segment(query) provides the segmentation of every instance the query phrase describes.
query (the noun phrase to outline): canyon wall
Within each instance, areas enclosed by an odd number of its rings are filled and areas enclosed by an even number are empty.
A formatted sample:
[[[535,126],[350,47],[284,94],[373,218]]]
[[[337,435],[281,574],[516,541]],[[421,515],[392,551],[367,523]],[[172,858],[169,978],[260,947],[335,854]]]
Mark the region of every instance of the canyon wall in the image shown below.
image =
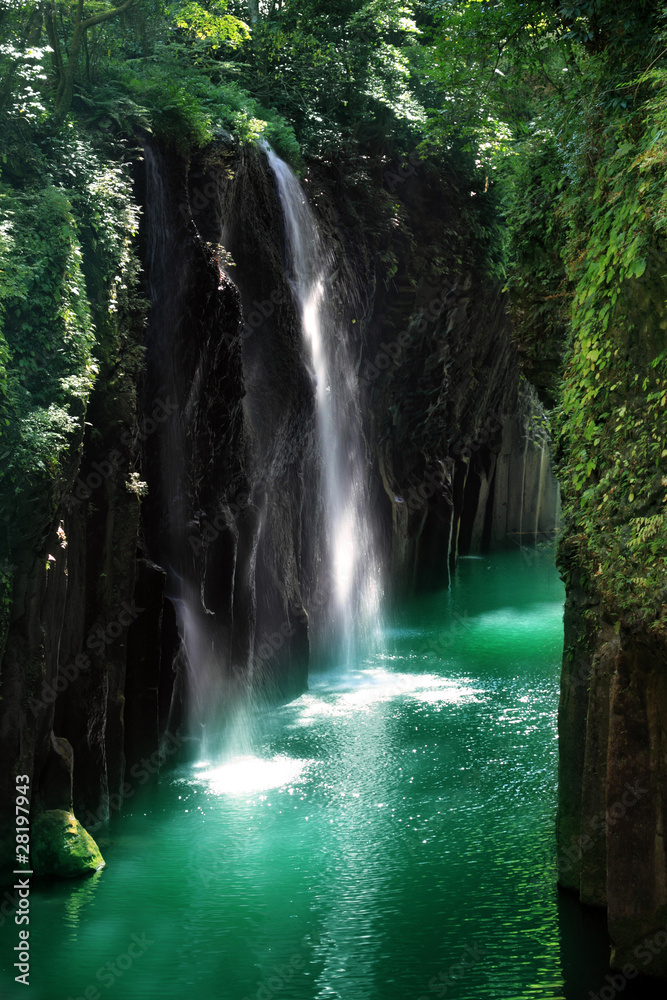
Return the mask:
[[[136,197],[143,210],[138,250],[143,266],[141,292],[151,302],[147,324],[140,309],[118,318],[124,326],[124,353],[99,376],[86,416],[86,435],[42,510],[16,510],[10,547],[14,587],[0,680],[0,746],[4,760],[2,802],[12,802],[14,775],[29,775],[35,812],[71,811],[94,832],[171,754],[196,754],[203,733],[218,726],[235,697],[250,689],[272,698],[287,698],[305,689],[311,644],[325,620],[331,589],[322,542],[321,470],[314,424],[314,392],[284,261],[284,229],[275,185],[261,149],[236,147],[224,138],[187,161],[148,142],[133,166]],[[522,378],[499,288],[475,265],[476,243],[466,231],[466,186],[421,164],[393,190],[386,163],[352,171],[343,163],[312,163],[304,185],[334,259],[332,298],[356,361],[375,534],[390,589],[445,585],[459,553],[552,537],[559,496],[550,469],[542,411]]]

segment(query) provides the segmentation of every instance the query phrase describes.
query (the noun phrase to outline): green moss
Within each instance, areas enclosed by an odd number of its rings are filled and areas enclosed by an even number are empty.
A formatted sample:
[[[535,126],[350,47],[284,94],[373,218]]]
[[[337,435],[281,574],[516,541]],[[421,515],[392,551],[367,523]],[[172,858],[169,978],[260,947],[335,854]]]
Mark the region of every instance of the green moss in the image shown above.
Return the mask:
[[[542,391],[544,400],[554,401],[553,426],[563,503],[559,566],[570,593],[579,589],[600,606],[605,619],[667,639],[667,275],[667,198],[664,181],[667,158],[667,67],[656,65],[646,74],[641,50],[631,48],[629,35],[620,36],[595,60],[582,51],[577,56],[578,75],[568,74],[566,103],[551,98],[537,118],[530,138],[517,144],[513,165],[505,177],[511,271],[508,281],[512,319],[526,374]],[[627,43],[626,60],[618,60],[615,46]]]
[[[665,332],[667,324],[664,234],[665,224],[662,160],[667,154],[667,143],[656,134],[651,104],[623,122],[609,120],[599,141],[598,161],[588,183],[571,189],[563,207],[573,225],[567,256],[569,275],[575,290],[571,319],[572,335],[556,422],[560,452],[560,475],[564,497],[564,542],[561,549],[562,563],[577,566],[585,589],[599,598],[607,611],[629,626],[667,635],[667,435],[664,428],[667,399],[667,356]]]
[[[119,162],[113,146],[101,147],[92,137],[72,128],[42,141],[44,159],[48,167],[40,177],[31,175],[20,183],[1,165],[0,195],[0,509],[6,529],[4,543],[7,565],[11,564],[16,545],[23,546],[34,527],[36,536],[53,516],[70,479],[81,447],[89,399],[100,373],[134,371],[140,363],[129,326],[139,308],[137,298],[138,265],[135,248],[139,211],[133,199],[129,167]]]
[[[33,869],[36,874],[63,877],[74,877],[93,873],[106,865],[95,841],[81,825],[73,814],[60,810],[49,810],[39,814],[31,829],[31,858]]]

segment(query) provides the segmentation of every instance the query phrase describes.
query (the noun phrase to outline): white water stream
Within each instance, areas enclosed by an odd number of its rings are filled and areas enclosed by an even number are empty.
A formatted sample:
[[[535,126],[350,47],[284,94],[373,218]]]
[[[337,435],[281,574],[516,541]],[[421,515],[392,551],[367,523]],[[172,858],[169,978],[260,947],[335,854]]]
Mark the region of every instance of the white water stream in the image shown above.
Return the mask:
[[[304,340],[309,352],[316,389],[316,417],[322,467],[322,483],[332,584],[332,607],[335,636],[344,643],[348,653],[354,640],[377,623],[381,589],[379,568],[375,557],[369,518],[365,463],[356,371],[350,356],[347,333],[336,316],[332,301],[331,259],[320,234],[312,211],[298,179],[285,162],[266,145],[265,150],[276,181],[284,215],[288,276],[299,312]]]

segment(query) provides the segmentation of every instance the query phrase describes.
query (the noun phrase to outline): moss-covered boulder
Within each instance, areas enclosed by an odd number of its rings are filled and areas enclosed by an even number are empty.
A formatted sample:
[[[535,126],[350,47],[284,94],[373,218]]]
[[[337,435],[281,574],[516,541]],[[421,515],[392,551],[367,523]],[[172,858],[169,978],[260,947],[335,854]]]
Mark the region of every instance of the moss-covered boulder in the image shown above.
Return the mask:
[[[105,866],[104,860],[95,841],[81,825],[73,813],[60,810],[47,810],[39,814],[32,827],[31,834],[31,860],[35,874],[63,877],[74,877],[89,874]]]

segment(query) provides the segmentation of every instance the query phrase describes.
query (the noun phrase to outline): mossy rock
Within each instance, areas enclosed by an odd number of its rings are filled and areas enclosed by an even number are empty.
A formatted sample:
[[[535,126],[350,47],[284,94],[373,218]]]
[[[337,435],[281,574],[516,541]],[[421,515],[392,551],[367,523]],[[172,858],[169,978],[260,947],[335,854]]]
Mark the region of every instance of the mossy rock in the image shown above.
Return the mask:
[[[104,860],[95,841],[81,825],[73,813],[60,810],[48,810],[39,814],[31,829],[31,858],[34,874],[73,877],[90,874],[106,866]]]

